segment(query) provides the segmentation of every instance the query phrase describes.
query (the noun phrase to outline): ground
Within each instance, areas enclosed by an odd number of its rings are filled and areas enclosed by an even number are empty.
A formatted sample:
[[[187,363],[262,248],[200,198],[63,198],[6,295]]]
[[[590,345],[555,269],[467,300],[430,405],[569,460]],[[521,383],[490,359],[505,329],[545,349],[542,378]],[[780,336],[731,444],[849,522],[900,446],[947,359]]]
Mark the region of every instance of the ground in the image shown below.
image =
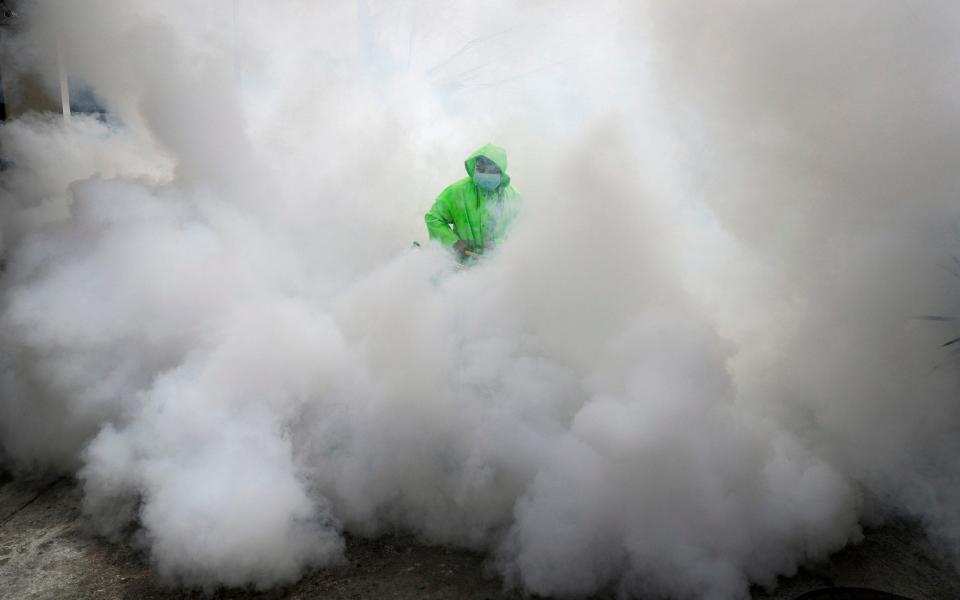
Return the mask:
[[[90,534],[80,513],[80,490],[71,478],[14,479],[0,474],[0,599],[94,598],[99,599],[169,599],[173,598],[274,599],[328,598],[337,599],[435,599],[498,600],[523,598],[520,594],[504,590],[502,582],[485,568],[485,557],[476,553],[423,545],[405,536],[385,536],[373,540],[347,538],[347,562],[339,567],[313,570],[295,584],[266,592],[244,589],[202,591],[172,587],[153,572],[143,555],[128,544],[109,543]],[[864,542],[841,552],[826,563],[781,580],[774,591],[754,590],[754,600],[791,600],[808,591],[831,586],[867,587],[896,593],[915,600],[953,600],[960,597],[960,584],[953,568],[930,545],[916,526],[902,523],[867,532]]]

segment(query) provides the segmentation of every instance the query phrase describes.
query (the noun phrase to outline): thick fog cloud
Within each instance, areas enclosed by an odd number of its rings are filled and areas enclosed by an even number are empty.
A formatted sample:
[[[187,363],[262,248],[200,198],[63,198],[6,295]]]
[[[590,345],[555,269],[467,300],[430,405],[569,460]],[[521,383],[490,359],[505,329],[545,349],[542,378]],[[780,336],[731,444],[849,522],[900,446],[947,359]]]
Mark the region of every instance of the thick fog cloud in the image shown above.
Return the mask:
[[[601,3],[587,11],[574,3],[163,3],[100,0],[40,3],[27,13],[27,30],[7,43],[22,68],[54,87],[58,39],[73,81],[96,92],[111,118],[26,116],[0,127],[0,142],[13,167],[3,173],[3,244],[9,267],[0,281],[0,456],[12,467],[76,471],[83,482],[86,513],[105,536],[120,537],[133,522],[158,571],[184,584],[272,586],[342,559],[342,532],[411,531],[424,541],[485,550],[508,584],[544,595],[580,596],[603,590],[684,598],[735,598],[860,539],[860,525],[900,513],[917,517],[954,552],[960,550],[956,361],[941,344],[958,334],[949,324],[914,319],[924,314],[957,314],[957,190],[955,116],[957,10],[947,3],[911,7],[855,2],[745,6],[738,3]],[[497,256],[459,272],[443,250],[427,243],[421,216],[444,186],[462,176],[462,159],[488,140],[506,146],[526,211]]]
[[[749,9],[724,2],[711,8],[725,15],[711,26],[703,26],[704,13],[671,7],[653,16],[662,46],[673,69],[660,80],[702,111],[688,143],[709,149],[701,159],[703,193],[723,226],[765,270],[759,293],[779,295],[774,303],[752,304],[739,286],[728,286],[729,325],[748,326],[767,339],[760,345],[743,344],[736,365],[742,398],[777,416],[778,422],[806,438],[868,491],[880,511],[906,508],[928,522],[956,548],[959,531],[950,510],[957,496],[955,359],[938,346],[956,336],[956,329],[910,318],[920,315],[956,315],[960,278],[956,277],[960,206],[955,195],[960,178],[952,165],[958,153],[955,55],[960,14],[951,3],[929,3],[919,7],[841,1],[816,12],[798,3]]]

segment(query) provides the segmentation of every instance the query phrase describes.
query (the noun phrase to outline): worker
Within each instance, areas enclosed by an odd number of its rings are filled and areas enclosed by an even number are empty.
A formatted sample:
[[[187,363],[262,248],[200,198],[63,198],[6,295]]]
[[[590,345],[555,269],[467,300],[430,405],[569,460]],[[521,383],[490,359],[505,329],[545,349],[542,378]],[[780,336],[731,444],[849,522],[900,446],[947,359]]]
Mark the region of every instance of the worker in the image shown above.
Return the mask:
[[[461,262],[473,260],[491,251],[502,242],[519,211],[521,200],[520,196],[510,184],[510,178],[507,172],[507,158],[504,148],[489,143],[470,155],[464,163],[468,176],[450,185],[439,195],[430,211],[424,216],[430,238],[453,250]]]

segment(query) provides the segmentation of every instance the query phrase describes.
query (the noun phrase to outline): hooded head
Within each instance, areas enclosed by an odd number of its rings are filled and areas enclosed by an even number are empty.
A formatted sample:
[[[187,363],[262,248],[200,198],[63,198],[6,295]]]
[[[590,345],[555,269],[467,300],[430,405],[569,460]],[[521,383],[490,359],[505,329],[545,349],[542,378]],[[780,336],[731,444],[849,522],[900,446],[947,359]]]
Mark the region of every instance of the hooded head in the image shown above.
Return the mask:
[[[465,160],[465,167],[467,172],[471,179],[476,183],[476,165],[478,157],[484,157],[496,165],[500,170],[500,178],[499,187],[503,188],[509,185],[510,181],[510,177],[507,173],[507,158],[505,150],[503,148],[493,144],[487,144],[474,152]]]

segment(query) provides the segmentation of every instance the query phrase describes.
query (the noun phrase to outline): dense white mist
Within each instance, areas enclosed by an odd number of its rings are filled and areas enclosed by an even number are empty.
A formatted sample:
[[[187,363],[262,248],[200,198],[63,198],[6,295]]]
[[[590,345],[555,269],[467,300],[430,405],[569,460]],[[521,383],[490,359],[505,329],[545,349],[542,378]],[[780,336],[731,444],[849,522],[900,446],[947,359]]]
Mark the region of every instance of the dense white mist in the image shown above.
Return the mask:
[[[0,281],[0,455],[9,465],[79,472],[87,513],[104,535],[119,536],[134,522],[157,570],[184,584],[272,586],[342,559],[342,532],[409,531],[425,541],[483,549],[509,584],[543,595],[579,596],[602,590],[683,598],[735,598],[860,539],[860,525],[898,513],[916,517],[960,556],[957,372],[955,360],[938,346],[958,332],[913,316],[956,313],[960,278],[946,272],[958,245],[958,9],[946,1],[911,8],[864,1],[748,6],[732,2],[580,3],[178,2],[99,0],[38,3],[23,34],[6,43],[24,68],[55,86],[55,40],[61,39],[71,76],[101,96],[112,118],[28,116],[2,126],[0,141],[14,167],[3,173],[3,242],[10,268]],[[525,197],[525,215],[496,257],[458,273],[440,248],[408,249],[414,239],[426,242],[422,216],[442,188],[462,175],[462,159],[488,140],[507,147],[513,180]]]

